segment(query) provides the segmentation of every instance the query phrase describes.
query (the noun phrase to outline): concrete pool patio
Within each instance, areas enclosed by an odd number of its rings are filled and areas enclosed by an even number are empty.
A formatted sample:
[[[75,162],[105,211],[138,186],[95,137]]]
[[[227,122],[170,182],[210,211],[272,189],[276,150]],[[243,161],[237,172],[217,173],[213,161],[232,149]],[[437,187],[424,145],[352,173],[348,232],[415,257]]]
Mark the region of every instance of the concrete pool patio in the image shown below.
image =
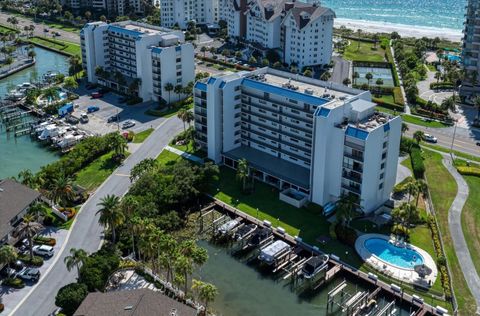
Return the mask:
[[[357,238],[355,245],[356,251],[365,262],[376,270],[388,276],[406,283],[417,285],[424,287],[429,287],[434,284],[438,273],[437,267],[432,257],[424,250],[413,245],[406,243],[406,247],[419,253],[421,256],[425,265],[432,269],[432,273],[422,278],[413,268],[404,268],[393,264],[385,260],[370,252],[365,246],[365,242],[370,239],[376,238],[377,239],[382,239],[388,242],[392,240],[389,236],[378,234],[366,234]]]

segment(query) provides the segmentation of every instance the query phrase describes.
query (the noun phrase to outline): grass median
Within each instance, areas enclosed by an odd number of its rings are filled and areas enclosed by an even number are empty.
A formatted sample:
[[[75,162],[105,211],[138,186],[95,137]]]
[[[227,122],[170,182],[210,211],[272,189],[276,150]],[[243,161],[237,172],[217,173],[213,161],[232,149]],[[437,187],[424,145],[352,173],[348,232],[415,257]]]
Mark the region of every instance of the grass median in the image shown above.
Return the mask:
[[[32,44],[45,48],[67,55],[72,56],[74,55],[81,56],[81,48],[79,44],[74,43],[45,37],[40,37],[36,36],[29,39]]]

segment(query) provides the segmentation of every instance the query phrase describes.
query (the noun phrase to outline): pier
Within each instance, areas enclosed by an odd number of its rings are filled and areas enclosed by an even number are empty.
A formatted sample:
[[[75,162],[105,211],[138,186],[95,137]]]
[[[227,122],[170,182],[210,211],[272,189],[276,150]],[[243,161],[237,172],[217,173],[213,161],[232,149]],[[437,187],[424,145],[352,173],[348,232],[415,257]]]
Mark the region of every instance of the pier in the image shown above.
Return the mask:
[[[312,279],[306,279],[302,277],[302,269],[309,258],[316,256],[327,255],[314,246],[305,243],[301,238],[288,235],[281,227],[275,228],[267,221],[261,221],[237,209],[218,200],[214,199],[212,203],[202,210],[198,220],[202,232],[214,232],[219,226],[233,219],[237,220],[241,223],[235,228],[236,232],[242,227],[253,224],[259,229],[267,229],[270,233],[269,237],[262,241],[252,249],[249,245],[249,241],[254,232],[247,233],[242,239],[230,241],[233,255],[243,251],[253,251],[248,261],[255,260],[259,251],[277,240],[282,240],[291,245],[291,249],[287,252],[280,254],[269,268],[272,274],[280,274],[280,278],[284,280],[290,280],[292,290],[300,293],[304,291],[314,291],[323,286],[335,278],[341,276],[348,280],[366,285],[371,290],[354,293],[347,293],[343,282],[328,294],[327,308],[330,312],[334,305],[341,309],[342,315],[352,316],[357,315],[388,316],[396,314],[397,305],[407,307],[411,316],[438,316],[445,315],[437,308],[427,304],[419,297],[405,293],[401,287],[395,284],[388,284],[378,279],[376,275],[358,270],[344,263],[336,255],[329,255],[326,263],[315,275]],[[384,297],[388,303],[374,311],[372,305],[377,297]],[[212,218],[210,224],[205,224],[206,218]],[[361,312],[371,308],[371,314]]]

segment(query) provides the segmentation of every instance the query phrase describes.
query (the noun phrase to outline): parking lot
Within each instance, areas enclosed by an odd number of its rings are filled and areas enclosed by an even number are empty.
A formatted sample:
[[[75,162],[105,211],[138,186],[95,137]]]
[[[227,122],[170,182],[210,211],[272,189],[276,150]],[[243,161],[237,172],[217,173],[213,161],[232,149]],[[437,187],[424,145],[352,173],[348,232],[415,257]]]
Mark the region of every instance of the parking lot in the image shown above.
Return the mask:
[[[156,102],[146,102],[135,105],[129,105],[121,102],[122,96],[112,92],[108,92],[98,99],[94,99],[89,95],[98,90],[88,90],[81,86],[76,92],[80,95],[80,98],[74,101],[75,107],[73,115],[79,119],[81,112],[87,112],[88,106],[93,106],[98,107],[98,111],[88,114],[89,119],[88,123],[79,123],[78,127],[94,134],[98,134],[102,135],[113,131],[122,130],[122,124],[128,120],[134,121],[135,125],[125,130],[130,130],[137,133],[152,127],[156,127],[165,119],[144,114],[148,109],[156,107]],[[118,122],[108,122],[109,117],[115,117],[118,115],[119,119]]]
[[[15,289],[11,287],[0,285],[0,297],[2,300],[2,302],[5,306],[5,311],[1,314],[9,315],[12,311],[18,304],[31,290],[38,282],[24,281],[25,287],[21,289]],[[42,236],[56,238],[56,245],[52,248],[54,248],[55,254],[50,258],[44,258],[44,262],[42,266],[38,268],[40,272],[40,279],[53,264],[56,260],[59,252],[66,239],[68,234],[68,230],[62,230],[52,227],[47,227],[40,235]]]

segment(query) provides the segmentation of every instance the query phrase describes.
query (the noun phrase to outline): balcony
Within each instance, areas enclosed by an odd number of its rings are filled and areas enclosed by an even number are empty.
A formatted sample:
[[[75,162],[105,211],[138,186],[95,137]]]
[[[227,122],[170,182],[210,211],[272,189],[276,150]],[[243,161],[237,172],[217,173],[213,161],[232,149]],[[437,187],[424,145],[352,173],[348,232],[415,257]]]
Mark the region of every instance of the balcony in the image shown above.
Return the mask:
[[[350,165],[346,163],[343,163],[343,168],[349,169],[357,172],[363,173],[363,167],[359,165]]]
[[[347,152],[344,152],[344,156],[351,159],[361,162],[365,161],[364,160],[364,156],[363,155],[355,154],[351,154]]]
[[[342,188],[346,189],[347,190],[357,194],[361,194],[361,191],[360,186],[355,186],[349,185],[342,183]]]
[[[343,178],[356,182],[360,184],[362,183],[362,178],[361,174],[355,172],[349,171],[348,171],[345,169],[344,168],[342,175]]]

